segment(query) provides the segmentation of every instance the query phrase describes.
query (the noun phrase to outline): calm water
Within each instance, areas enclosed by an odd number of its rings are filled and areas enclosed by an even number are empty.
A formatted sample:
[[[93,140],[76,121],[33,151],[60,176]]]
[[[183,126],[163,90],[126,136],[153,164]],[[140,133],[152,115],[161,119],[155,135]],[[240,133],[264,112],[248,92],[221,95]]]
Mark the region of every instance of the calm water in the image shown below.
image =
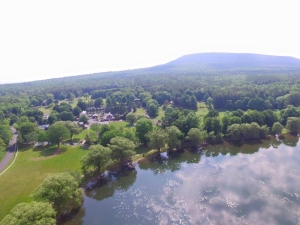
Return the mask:
[[[208,148],[201,152],[196,153],[186,152],[159,163],[146,161],[142,161],[136,169],[118,178],[87,193],[84,197],[84,205],[71,221],[65,224],[83,224],[87,225],[100,224],[216,224],[300,224],[300,143],[298,137],[286,136],[283,140],[279,141],[274,138],[257,143],[234,146],[230,145],[220,145]]]

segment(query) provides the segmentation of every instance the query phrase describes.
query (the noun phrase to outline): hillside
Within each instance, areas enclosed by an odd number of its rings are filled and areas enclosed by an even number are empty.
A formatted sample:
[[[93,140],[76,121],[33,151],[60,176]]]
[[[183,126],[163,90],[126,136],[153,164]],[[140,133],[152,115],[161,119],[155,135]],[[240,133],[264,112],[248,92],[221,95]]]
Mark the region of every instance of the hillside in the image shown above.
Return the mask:
[[[183,66],[189,68],[197,66],[199,68],[224,69],[239,69],[264,67],[265,68],[271,68],[275,69],[281,67],[300,67],[300,59],[295,58],[286,56],[276,56],[256,54],[244,53],[200,53],[196,54],[192,54],[183,56],[177,59],[166,64],[165,66],[169,67],[181,67]]]
[[[255,54],[245,53],[197,53],[183,56],[177,59],[165,64],[152,67],[112,72],[105,72],[90,74],[57,78],[30,82],[11,84],[4,84],[0,85],[0,94],[11,93],[12,91],[29,92],[42,91],[55,92],[59,92],[62,87],[67,91],[71,91],[76,86],[80,86],[83,92],[89,92],[96,89],[118,88],[122,86],[126,83],[134,83],[141,78],[146,79],[160,79],[164,77],[169,79],[185,75],[201,77],[210,76],[221,76],[228,75],[232,76],[239,75],[251,76],[256,75],[262,76],[269,75],[294,75],[298,76],[300,71],[300,59],[284,56],[275,56]]]

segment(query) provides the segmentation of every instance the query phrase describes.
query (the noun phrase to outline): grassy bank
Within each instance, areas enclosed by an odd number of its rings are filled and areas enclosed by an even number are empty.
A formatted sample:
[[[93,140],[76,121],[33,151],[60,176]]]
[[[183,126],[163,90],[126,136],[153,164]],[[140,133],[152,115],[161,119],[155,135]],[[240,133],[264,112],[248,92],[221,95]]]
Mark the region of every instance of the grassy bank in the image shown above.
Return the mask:
[[[33,199],[29,196],[43,180],[49,175],[69,170],[76,171],[80,171],[81,165],[80,159],[87,153],[87,150],[80,147],[66,146],[61,147],[62,152],[56,156],[55,152],[57,148],[56,146],[50,147],[45,147],[38,151],[31,148],[27,150],[21,150],[14,165],[5,173],[0,178],[0,218],[0,222],[7,213],[17,204],[23,202],[29,202]]]

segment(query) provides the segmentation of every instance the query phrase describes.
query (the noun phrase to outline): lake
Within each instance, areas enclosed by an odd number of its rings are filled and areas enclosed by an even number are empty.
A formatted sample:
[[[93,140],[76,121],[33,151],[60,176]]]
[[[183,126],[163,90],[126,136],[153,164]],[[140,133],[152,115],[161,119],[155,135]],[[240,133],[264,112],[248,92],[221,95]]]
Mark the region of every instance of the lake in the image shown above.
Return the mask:
[[[233,145],[227,144],[205,147],[201,152],[192,152],[188,151],[171,157],[161,162],[151,162],[147,160],[140,161],[136,169],[121,175],[114,175],[112,181],[102,185],[84,194],[84,204],[78,212],[67,224],[82,224],[86,225],[101,224],[209,224],[300,224],[300,143],[298,137],[287,135],[281,141],[273,137],[269,139],[248,144],[239,144]]]

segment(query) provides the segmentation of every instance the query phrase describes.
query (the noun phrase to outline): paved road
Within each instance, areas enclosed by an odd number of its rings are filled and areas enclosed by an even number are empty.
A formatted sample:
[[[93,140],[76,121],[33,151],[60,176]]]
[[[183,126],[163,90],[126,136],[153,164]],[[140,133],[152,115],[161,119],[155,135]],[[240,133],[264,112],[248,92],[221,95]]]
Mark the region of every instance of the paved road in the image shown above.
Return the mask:
[[[13,134],[13,137],[7,149],[5,157],[4,157],[0,163],[0,172],[5,169],[8,165],[10,161],[13,157],[14,156],[15,146],[17,142],[18,133],[17,135],[15,128],[11,127],[11,130]]]

